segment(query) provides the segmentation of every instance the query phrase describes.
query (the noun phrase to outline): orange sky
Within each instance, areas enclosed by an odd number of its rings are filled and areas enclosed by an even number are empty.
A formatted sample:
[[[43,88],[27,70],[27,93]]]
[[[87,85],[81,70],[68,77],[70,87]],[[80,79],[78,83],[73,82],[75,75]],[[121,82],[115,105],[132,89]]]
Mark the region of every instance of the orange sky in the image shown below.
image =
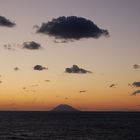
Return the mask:
[[[115,0],[76,0],[67,1],[63,0],[46,0],[36,1],[32,0],[28,1],[8,0],[0,0],[0,11],[1,15],[16,23],[16,26],[12,28],[0,26],[0,76],[0,81],[3,81],[0,84],[0,110],[49,110],[58,105],[59,104],[68,104],[73,106],[82,110],[102,111],[111,110],[121,110],[128,111],[140,110],[140,95],[129,96],[135,91],[140,89],[139,87],[132,87],[127,85],[140,80],[140,69],[134,69],[132,65],[136,64],[140,65],[139,61],[140,57],[139,53],[140,51],[140,20],[139,16],[140,10],[140,4],[139,0],[130,1],[132,0],[117,1]],[[59,44],[54,42],[54,37],[50,37],[47,35],[42,35],[35,33],[34,25],[40,26],[43,22],[47,22],[61,16],[74,16],[87,18],[92,21],[100,27],[109,31],[110,37],[105,37],[103,36],[97,39],[91,38],[86,38],[69,42],[63,43],[58,39]],[[65,72],[65,68],[69,68],[73,65],[76,65],[83,69],[91,71],[93,73],[79,74],[70,74]],[[39,43],[43,48],[39,50],[32,50],[22,49],[22,43],[28,41],[34,41]],[[40,71],[33,70],[33,67],[38,64],[48,68],[44,70]],[[11,49],[5,49],[4,46],[10,44]],[[19,70],[15,71],[15,67],[19,67]],[[113,83],[115,87],[108,87]],[[79,92],[84,90],[86,92]]]

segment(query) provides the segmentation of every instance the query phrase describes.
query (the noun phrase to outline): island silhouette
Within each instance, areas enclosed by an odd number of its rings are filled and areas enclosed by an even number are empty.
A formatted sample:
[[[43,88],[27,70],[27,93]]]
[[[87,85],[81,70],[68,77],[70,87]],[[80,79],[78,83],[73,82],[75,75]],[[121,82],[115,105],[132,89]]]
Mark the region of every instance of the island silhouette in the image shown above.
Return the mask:
[[[69,105],[65,104],[61,104],[57,106],[50,111],[59,112],[72,112],[81,111]]]

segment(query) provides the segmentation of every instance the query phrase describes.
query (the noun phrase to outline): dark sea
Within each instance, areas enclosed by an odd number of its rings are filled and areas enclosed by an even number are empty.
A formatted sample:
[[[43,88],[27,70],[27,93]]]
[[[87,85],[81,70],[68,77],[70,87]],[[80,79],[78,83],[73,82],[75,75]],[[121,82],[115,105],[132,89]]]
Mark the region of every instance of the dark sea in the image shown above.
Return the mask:
[[[140,112],[75,112],[71,113],[61,112],[0,112],[0,140],[140,140]]]

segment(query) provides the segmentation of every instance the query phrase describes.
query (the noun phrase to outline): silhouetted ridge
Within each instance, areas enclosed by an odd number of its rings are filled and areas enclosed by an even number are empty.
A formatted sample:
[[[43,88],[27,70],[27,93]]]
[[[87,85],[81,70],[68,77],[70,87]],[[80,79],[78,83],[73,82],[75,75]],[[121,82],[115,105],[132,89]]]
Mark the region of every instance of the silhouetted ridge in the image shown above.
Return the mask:
[[[59,105],[50,111],[61,111],[59,112],[64,111],[62,112],[66,111],[73,112],[78,111],[80,110],[76,109],[69,105],[63,104],[61,104]]]

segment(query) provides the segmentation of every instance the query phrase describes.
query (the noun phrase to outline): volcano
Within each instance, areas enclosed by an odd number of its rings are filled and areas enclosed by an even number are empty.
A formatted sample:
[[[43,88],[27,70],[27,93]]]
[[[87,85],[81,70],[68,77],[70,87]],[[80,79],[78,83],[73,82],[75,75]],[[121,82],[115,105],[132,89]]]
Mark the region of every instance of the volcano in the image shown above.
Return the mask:
[[[57,106],[53,109],[50,111],[61,112],[74,112],[79,111],[79,110],[69,105],[63,104],[61,104]]]

